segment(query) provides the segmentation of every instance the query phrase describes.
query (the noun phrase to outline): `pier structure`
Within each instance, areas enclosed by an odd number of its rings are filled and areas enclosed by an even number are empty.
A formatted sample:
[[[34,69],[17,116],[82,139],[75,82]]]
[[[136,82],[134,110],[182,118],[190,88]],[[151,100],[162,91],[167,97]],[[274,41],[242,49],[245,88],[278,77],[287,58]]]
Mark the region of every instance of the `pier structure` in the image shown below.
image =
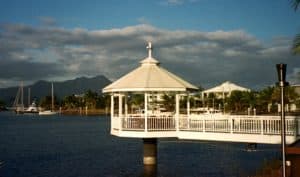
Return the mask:
[[[150,42],[147,47],[148,51],[148,57],[141,61],[141,65],[137,68],[104,88],[102,92],[111,94],[111,134],[117,136],[121,137],[140,138],[144,139],[149,138],[160,138],[173,137],[181,139],[216,141],[255,143],[272,144],[281,144],[281,121],[279,115],[270,116],[252,115],[203,114],[194,114],[190,112],[190,103],[189,99],[192,92],[196,91],[197,87],[191,84],[161,67],[159,61],[152,57],[152,46]],[[289,144],[296,142],[300,137],[300,116],[286,116],[285,123],[286,139],[286,143]]]
[[[151,158],[156,154],[156,142],[155,138],[171,137],[175,137],[175,132],[179,131],[180,99],[182,97],[188,97],[191,92],[198,90],[198,88],[161,67],[159,61],[152,57],[152,44],[149,42],[147,47],[148,51],[148,56],[140,62],[140,66],[131,72],[117,80],[103,89],[103,93],[110,93],[111,97],[111,134],[116,136],[123,137],[142,138],[144,141],[144,164],[155,163],[155,159]],[[187,111],[189,112],[189,99],[186,100]],[[164,101],[168,97],[169,102]]]
[[[161,67],[159,61],[152,57],[152,46],[150,42],[147,47],[148,51],[148,57],[142,60],[140,66],[109,85],[103,89],[103,93],[109,93],[111,97],[111,134],[120,137],[139,138],[143,139],[144,145],[144,164],[156,164],[156,158],[157,138],[165,138],[172,137],[181,139],[217,141],[274,144],[281,144],[281,121],[279,116],[239,115],[215,114],[194,114],[190,112],[190,95],[199,88],[184,80]],[[286,116],[285,123],[286,143],[291,144],[297,141],[300,137],[300,118],[296,116]]]

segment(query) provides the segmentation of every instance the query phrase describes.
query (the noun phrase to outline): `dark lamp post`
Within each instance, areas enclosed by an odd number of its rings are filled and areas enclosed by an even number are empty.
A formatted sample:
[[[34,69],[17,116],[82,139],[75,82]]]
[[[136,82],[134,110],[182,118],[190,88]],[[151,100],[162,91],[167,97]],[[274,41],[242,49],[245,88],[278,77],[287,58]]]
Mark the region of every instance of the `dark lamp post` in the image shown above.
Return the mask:
[[[286,146],[285,125],[285,91],[284,89],[287,84],[288,86],[288,84],[285,79],[286,79],[286,64],[281,64],[283,63],[275,65],[277,66],[278,80],[279,80],[278,84],[280,88],[281,94],[281,132],[281,138],[282,162],[282,176],[285,177],[286,177],[286,164],[285,166],[286,161],[285,146]]]

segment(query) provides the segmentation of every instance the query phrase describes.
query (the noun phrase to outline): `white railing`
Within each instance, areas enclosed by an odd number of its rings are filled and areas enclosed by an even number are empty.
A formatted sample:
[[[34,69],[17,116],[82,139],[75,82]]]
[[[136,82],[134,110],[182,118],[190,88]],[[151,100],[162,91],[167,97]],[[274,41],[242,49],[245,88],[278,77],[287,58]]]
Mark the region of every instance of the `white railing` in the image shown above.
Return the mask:
[[[162,114],[160,115],[149,115],[147,119],[148,132],[149,131],[174,131],[175,129],[175,116],[168,114]]]
[[[157,132],[167,132],[171,133],[172,131],[176,134],[167,134],[171,137],[179,136],[179,132],[188,133],[193,133],[193,138],[208,136],[202,133],[220,133],[229,135],[234,137],[237,135],[247,135],[261,136],[259,135],[268,136],[277,136],[281,134],[280,117],[278,116],[248,116],[226,115],[189,115],[179,114],[179,122],[176,122],[177,119],[175,115],[170,113],[165,113],[161,114],[149,114],[145,120],[145,114],[133,114],[123,115],[120,117],[116,116],[111,118],[111,127],[112,133],[117,135],[123,131],[131,133],[134,138],[136,132],[148,134],[152,136]],[[300,136],[300,119],[297,117],[286,116],[286,135],[292,137],[296,138]]]
[[[149,115],[147,117],[147,126],[146,128],[145,119],[146,121],[145,116],[144,114],[128,114],[128,115],[121,118],[122,130],[131,131],[170,131],[175,130],[175,119],[174,115],[169,114]]]
[[[145,127],[145,119],[143,114],[130,114],[125,117],[125,115],[122,119],[121,117],[122,125],[122,129],[125,130],[140,131],[144,131]]]
[[[203,115],[199,116],[195,115],[191,115],[189,119],[181,117],[179,125],[180,130],[187,131],[217,132],[231,133],[252,134],[277,135],[279,135],[281,130],[280,121],[280,116],[244,116],[222,115],[216,115],[214,119],[211,115]],[[286,117],[286,135],[299,135],[300,129],[299,125],[300,121],[299,119],[295,119],[295,117]]]

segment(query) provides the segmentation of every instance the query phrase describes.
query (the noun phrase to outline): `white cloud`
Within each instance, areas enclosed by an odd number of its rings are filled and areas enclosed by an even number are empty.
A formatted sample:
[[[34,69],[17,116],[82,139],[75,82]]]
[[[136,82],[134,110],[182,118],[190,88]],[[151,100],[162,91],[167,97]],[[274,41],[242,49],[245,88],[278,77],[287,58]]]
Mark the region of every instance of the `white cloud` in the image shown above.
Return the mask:
[[[169,5],[173,6],[180,5],[187,3],[194,3],[200,1],[198,0],[165,0],[160,3],[163,5]]]
[[[128,72],[139,65],[139,61],[146,57],[147,53],[146,48],[147,41],[152,41],[154,46],[153,56],[161,62],[162,66],[190,81],[197,85],[210,86],[226,80],[231,80],[250,87],[257,87],[263,85],[269,85],[276,82],[274,69],[276,63],[283,62],[288,64],[289,74],[294,73],[293,68],[300,68],[300,61],[290,54],[289,39],[282,37],[274,39],[271,44],[265,44],[243,30],[209,32],[180,30],[168,30],[155,27],[148,24],[144,24],[109,30],[91,30],[79,28],[73,29],[65,29],[57,27],[35,27],[27,25],[13,24],[0,25],[0,78],[3,88],[7,82],[17,78],[28,82],[42,79],[65,78],[72,78],[83,75],[88,76],[103,74],[110,78],[117,78]],[[28,70],[34,73],[35,77],[28,75]]]

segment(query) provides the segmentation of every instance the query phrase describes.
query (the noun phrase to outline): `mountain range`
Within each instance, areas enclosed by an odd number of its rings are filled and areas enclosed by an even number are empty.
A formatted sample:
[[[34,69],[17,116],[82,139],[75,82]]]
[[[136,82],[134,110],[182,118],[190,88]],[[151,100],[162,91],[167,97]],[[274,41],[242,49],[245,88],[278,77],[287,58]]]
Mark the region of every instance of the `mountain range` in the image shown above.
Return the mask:
[[[104,76],[100,75],[95,77],[90,78],[84,77],[77,78],[73,80],[69,80],[60,82],[53,82],[54,90],[54,95],[60,99],[67,96],[74,94],[82,94],[88,90],[95,91],[93,92],[101,93],[101,89],[112,82]],[[26,105],[28,103],[29,87],[30,89],[30,98],[31,102],[34,99],[38,101],[43,97],[51,95],[51,82],[45,81],[38,81],[31,85],[25,86],[23,87],[24,97],[24,104]],[[12,106],[16,96],[19,87],[11,87],[7,88],[0,88],[0,100],[4,101],[7,106]]]

